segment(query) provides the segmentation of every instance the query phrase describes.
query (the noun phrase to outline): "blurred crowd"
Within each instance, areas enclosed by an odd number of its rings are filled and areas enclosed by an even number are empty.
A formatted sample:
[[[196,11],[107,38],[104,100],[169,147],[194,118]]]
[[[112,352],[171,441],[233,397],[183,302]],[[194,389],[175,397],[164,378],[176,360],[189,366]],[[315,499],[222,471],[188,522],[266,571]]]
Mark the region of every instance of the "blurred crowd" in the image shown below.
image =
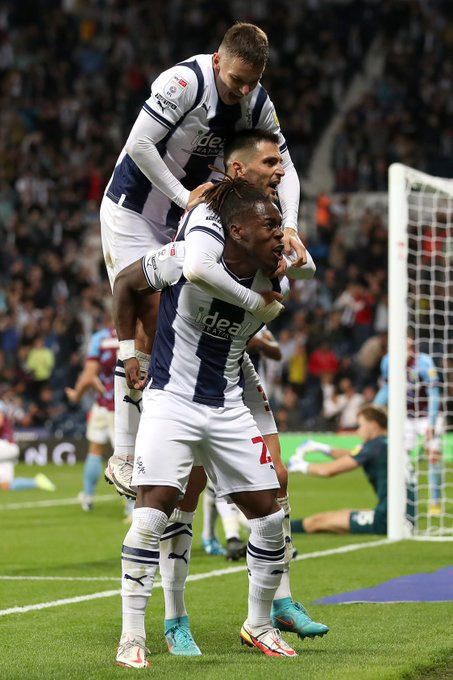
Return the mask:
[[[453,22],[447,11],[449,2],[414,0],[331,2],[324,0],[210,3],[206,0],[156,2],[109,0],[0,0],[0,394],[17,428],[39,427],[58,435],[84,433],[84,414],[65,400],[64,387],[73,385],[83,365],[88,340],[105,322],[104,302],[111,297],[102,259],[98,213],[102,192],[137,113],[149,93],[150,82],[165,68],[190,55],[215,51],[224,32],[236,19],[254,21],[268,31],[272,55],[263,80],[273,100],[296,167],[303,176],[322,131],[336,111],[350,80],[362,67],[368,45],[379,35],[387,55],[384,76],[348,115],[334,145],[333,166],[340,195],[318,197],[315,229],[308,245],[318,267],[315,281],[293,285],[285,313],[271,327],[282,348],[283,360],[266,365],[268,389],[282,430],[354,427],[354,407],[373,397],[377,384],[379,360],[385,351],[387,324],[387,238],[385,205],[352,205],[353,191],[386,191],[387,164],[395,159],[438,174],[451,174]]]

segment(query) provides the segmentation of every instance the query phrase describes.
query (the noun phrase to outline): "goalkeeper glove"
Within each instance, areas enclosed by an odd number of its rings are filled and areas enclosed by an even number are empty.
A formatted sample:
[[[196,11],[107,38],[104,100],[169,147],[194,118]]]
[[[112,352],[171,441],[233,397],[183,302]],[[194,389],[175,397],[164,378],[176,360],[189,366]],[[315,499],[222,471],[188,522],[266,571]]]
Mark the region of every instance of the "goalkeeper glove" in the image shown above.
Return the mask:
[[[309,462],[302,459],[299,459],[295,456],[289,460],[288,467],[288,472],[300,472],[307,475],[310,464]]]
[[[332,448],[329,444],[325,444],[314,440],[305,440],[297,449],[297,453],[298,457],[304,459],[306,453],[315,452],[321,452],[327,455],[332,456]]]

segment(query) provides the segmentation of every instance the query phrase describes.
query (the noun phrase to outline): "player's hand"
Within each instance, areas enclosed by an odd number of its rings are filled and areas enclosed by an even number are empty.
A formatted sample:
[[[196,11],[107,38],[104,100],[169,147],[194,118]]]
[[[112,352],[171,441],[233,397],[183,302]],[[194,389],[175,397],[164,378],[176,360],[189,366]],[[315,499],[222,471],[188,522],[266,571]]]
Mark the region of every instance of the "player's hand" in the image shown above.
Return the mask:
[[[287,256],[291,256],[291,260],[292,266],[297,267],[301,266],[307,263],[307,251],[300,238],[297,231],[295,229],[287,227],[283,231],[284,234],[283,241],[285,247],[284,252]]]
[[[284,307],[281,303],[283,299],[283,295],[275,291],[265,291],[260,294],[263,299],[263,302],[259,309],[254,311],[253,314],[257,319],[263,323],[268,323],[274,319],[283,311]]]
[[[304,459],[307,453],[315,452],[320,450],[320,443],[313,440],[305,440],[299,446],[296,453],[298,457]]]
[[[308,439],[303,441],[297,449],[295,456],[301,459],[305,459],[306,454],[314,452],[321,452],[327,455],[331,455],[332,451],[332,447],[328,444],[323,443],[315,440]]]
[[[77,404],[79,401],[78,397],[77,392],[74,388],[67,387],[66,389],[65,387],[65,393],[69,401],[74,404]]]
[[[285,273],[289,265],[289,261],[284,257],[282,257],[277,268],[273,273],[272,271],[272,278],[277,277],[282,277]]]
[[[148,381],[148,377],[147,373],[142,379],[140,373],[140,366],[139,362],[137,358],[132,357],[123,361],[124,365],[126,381],[129,388],[141,391],[145,388]]]
[[[203,202],[205,192],[215,185],[211,182],[207,182],[200,185],[191,191],[189,195],[189,199],[185,210],[189,210],[197,205]]]

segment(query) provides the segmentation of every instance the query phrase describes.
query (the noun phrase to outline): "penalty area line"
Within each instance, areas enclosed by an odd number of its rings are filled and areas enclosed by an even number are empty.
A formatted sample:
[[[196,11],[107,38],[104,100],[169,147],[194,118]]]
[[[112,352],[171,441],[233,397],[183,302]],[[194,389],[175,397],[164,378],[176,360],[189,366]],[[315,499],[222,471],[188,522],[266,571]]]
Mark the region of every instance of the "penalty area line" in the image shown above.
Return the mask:
[[[78,603],[120,595],[121,590],[117,589],[86,595],[23,606],[14,607],[0,611],[0,616],[26,613],[30,611],[38,610]],[[294,559],[296,561],[326,557],[333,555],[351,552],[367,548],[382,546],[394,542],[387,539],[363,543],[353,544],[323,551],[318,551],[298,556]],[[188,581],[193,582],[236,573],[246,571],[246,564],[241,566],[225,568],[188,576]],[[156,582],[154,588],[162,588],[161,582]],[[36,580],[42,580],[43,577],[36,577]],[[13,577],[1,577],[6,580]],[[57,576],[54,580],[62,580]],[[34,577],[26,577],[30,580]],[[54,577],[48,577],[50,580]]]

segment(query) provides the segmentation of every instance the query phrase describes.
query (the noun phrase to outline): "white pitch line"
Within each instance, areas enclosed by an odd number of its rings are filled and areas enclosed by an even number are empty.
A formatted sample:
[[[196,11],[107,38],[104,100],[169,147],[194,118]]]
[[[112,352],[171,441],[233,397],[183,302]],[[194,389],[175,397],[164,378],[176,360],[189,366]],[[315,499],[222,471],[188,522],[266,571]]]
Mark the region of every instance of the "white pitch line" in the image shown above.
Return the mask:
[[[59,606],[115,596],[120,594],[121,590],[110,590],[87,595],[41,603],[20,607],[15,607],[3,610],[0,610],[0,616],[25,613],[31,611],[44,609]],[[392,543],[393,542],[386,539],[381,540],[344,546],[337,548],[300,555],[295,558],[296,561],[311,559],[355,551],[367,548],[376,547]],[[246,564],[241,566],[225,568],[188,576],[187,580],[192,582],[225,575],[234,574],[246,570]],[[49,579],[60,580],[65,580],[69,577],[47,577]],[[156,582],[154,587],[158,588],[162,587],[161,582]],[[42,580],[46,577],[34,577],[38,580]],[[15,580],[20,577],[8,577]],[[9,578],[5,576],[0,578],[6,579]],[[25,578],[32,579],[33,577],[27,577]]]
[[[31,502],[0,504],[0,510],[12,510],[36,508],[40,508],[60,506],[71,505],[79,505],[80,501],[76,498],[67,498],[65,499],[57,499]],[[111,494],[107,495],[97,496],[93,499],[95,503],[102,502],[110,502],[119,498],[118,494]]]
[[[118,577],[86,577],[42,576],[16,576],[0,575],[0,580],[9,581],[76,581],[80,582],[105,581],[111,581],[120,582],[122,578]]]

